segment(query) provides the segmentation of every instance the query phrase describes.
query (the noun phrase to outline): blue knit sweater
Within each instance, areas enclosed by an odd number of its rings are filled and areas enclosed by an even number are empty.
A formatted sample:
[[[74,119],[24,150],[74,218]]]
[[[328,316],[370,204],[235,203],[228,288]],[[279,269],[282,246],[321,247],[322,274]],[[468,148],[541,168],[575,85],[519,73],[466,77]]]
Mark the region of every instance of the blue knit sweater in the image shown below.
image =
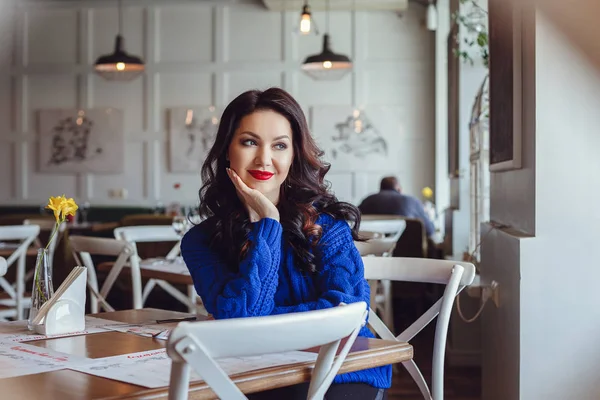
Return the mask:
[[[181,243],[181,252],[194,282],[197,293],[202,299],[206,308],[216,319],[271,315],[320,309],[336,306],[342,302],[349,303],[364,301],[368,304],[370,295],[368,283],[364,278],[363,264],[359,253],[354,244],[348,224],[344,221],[336,221],[330,216],[321,213],[316,223],[322,227],[322,236],[318,245],[322,258],[317,261],[318,272],[314,274],[303,273],[295,264],[292,251],[282,239],[282,226],[278,221],[266,218],[253,224],[249,238],[251,243],[246,258],[240,262],[238,273],[231,272],[223,258],[209,247],[211,233],[205,221],[187,232]],[[333,383],[362,382],[378,388],[389,388],[391,384],[391,365],[337,375]],[[359,336],[373,337],[368,328],[363,326]]]

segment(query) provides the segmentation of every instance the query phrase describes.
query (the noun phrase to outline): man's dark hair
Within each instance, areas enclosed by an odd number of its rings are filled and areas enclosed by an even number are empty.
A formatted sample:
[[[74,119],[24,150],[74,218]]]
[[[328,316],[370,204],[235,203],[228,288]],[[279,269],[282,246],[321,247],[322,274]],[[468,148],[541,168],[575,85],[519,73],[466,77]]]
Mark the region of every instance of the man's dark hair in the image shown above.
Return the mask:
[[[399,184],[398,180],[396,177],[392,176],[387,176],[389,177],[384,177],[381,181],[380,186],[380,190],[396,190],[396,189]]]

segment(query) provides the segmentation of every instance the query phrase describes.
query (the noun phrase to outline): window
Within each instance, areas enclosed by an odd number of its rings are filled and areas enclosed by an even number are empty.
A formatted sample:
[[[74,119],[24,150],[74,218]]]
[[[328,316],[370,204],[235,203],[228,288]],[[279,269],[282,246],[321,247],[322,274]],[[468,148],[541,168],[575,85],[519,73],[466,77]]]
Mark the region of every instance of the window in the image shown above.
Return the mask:
[[[489,220],[490,196],[489,148],[489,81],[487,75],[478,92],[473,105],[470,123],[470,216],[471,224],[469,238],[469,253],[474,254],[474,258],[477,262],[480,261],[480,256],[478,246],[481,239],[481,223]]]

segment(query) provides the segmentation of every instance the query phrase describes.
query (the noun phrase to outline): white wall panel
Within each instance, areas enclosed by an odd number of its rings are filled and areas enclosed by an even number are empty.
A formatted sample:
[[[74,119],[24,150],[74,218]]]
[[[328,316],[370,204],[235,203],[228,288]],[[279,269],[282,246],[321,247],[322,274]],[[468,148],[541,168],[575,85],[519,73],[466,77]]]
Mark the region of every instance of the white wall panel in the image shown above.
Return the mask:
[[[76,78],[72,75],[49,75],[33,75],[28,77],[26,86],[28,90],[27,97],[29,108],[26,112],[29,112],[29,126],[27,130],[31,133],[38,133],[38,111],[41,109],[55,109],[76,108],[77,95]]]
[[[303,106],[307,104],[328,105],[352,105],[352,76],[350,73],[339,80],[335,81],[317,81],[298,71],[298,88],[295,94],[296,98]]]
[[[188,174],[166,174],[162,177],[160,187],[161,201],[165,203],[176,201],[186,205],[198,205],[198,191],[201,185],[200,172],[199,170],[198,173],[194,175]],[[180,186],[179,189],[175,189],[174,186],[177,182]]]
[[[5,75],[0,77],[0,140],[8,136],[13,129],[11,124],[14,119],[13,95],[11,86],[11,76]]]
[[[227,95],[225,99],[226,104],[245,91],[255,89],[264,90],[274,86],[279,87],[283,87],[283,78],[281,73],[275,72],[256,73],[250,72],[236,72],[226,74],[225,83],[227,90]]]
[[[426,63],[411,62],[406,64],[389,63],[385,63],[374,65],[366,74],[366,104],[384,104],[389,105],[394,104],[407,106],[410,110],[429,109],[430,113],[433,112],[431,100],[433,91],[432,64]]]
[[[16,166],[16,144],[14,143],[4,142],[0,140],[0,171],[3,171],[0,174],[0,201],[6,202],[17,197],[16,192],[16,175],[8,173],[10,171],[14,171]]]
[[[77,62],[78,26],[78,14],[77,10],[61,9],[44,9],[42,10],[33,10],[28,13],[26,26],[28,42],[27,44],[28,52],[28,59],[30,64],[70,64]]]
[[[394,13],[384,12],[377,12],[369,13],[367,17],[367,29],[364,33],[367,41],[366,51],[368,59],[372,61],[381,60],[404,60],[411,61],[417,59],[429,60],[433,51],[433,43],[432,39],[434,32],[423,33],[423,12],[418,6],[409,8],[401,18]]]
[[[331,189],[339,200],[342,201],[353,202],[353,177],[352,173],[329,173],[326,178],[331,184]]]
[[[79,197],[81,194],[77,192],[77,177],[72,174],[68,174],[62,175],[54,173],[50,174],[45,174],[38,171],[43,170],[45,166],[41,164],[41,157],[39,157],[39,150],[38,141],[28,141],[27,147],[25,164],[28,172],[26,191],[28,200],[37,201],[41,204],[47,202],[48,196],[56,196],[61,194],[65,194],[69,197]]]
[[[283,59],[282,36],[281,22],[282,18],[280,13],[275,13],[265,12],[263,8],[249,9],[244,8],[240,9],[233,7],[227,11],[227,30],[229,39],[228,48],[229,52],[226,55],[226,60],[231,61],[278,61]]]
[[[158,44],[157,61],[164,62],[184,62],[197,61],[208,62],[213,61],[213,31],[212,8],[192,6],[172,6],[157,9],[158,21],[157,27],[158,35]]]
[[[144,110],[143,95],[143,79],[138,79],[126,84],[115,82],[107,81],[98,76],[94,76],[92,80],[92,103],[89,108],[104,108],[111,107],[125,110],[124,117],[124,125],[126,141],[132,135],[138,135],[144,130],[143,125]]]
[[[0,66],[6,66],[10,65],[15,61],[13,58],[13,51],[14,49],[13,44],[14,36],[16,33],[16,14],[13,9],[13,8],[6,5],[0,5]]]
[[[158,102],[159,106],[159,126],[166,130],[167,126],[167,108],[176,107],[208,106],[213,104],[213,99],[211,74],[207,73],[165,73],[158,76],[159,80]]]
[[[123,202],[128,203],[139,203],[138,199],[144,198],[144,180],[142,176],[144,157],[144,147],[143,143],[134,143],[130,142],[125,144],[125,173],[117,175],[110,174],[102,175],[94,175],[92,187],[92,198],[90,202],[104,204],[119,203]],[[109,196],[110,190],[127,189],[127,198],[123,200],[115,199]]]

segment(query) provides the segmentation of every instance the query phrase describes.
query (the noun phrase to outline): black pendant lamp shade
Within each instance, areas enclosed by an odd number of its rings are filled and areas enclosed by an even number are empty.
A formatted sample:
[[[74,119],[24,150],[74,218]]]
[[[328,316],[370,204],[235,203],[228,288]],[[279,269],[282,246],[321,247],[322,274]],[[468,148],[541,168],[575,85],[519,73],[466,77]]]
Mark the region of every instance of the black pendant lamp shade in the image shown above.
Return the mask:
[[[329,34],[324,34],[323,39],[323,51],[319,54],[308,56],[301,67],[304,72],[315,80],[336,80],[340,79],[352,70],[352,63],[348,56],[337,54],[332,51],[330,47],[330,43]]]
[[[144,64],[141,58],[127,53],[124,49],[124,40],[121,35],[122,29],[122,16],[121,1],[119,1],[119,8],[118,12],[119,20],[119,32],[116,37],[114,51],[112,54],[100,56],[96,61],[94,67],[97,74],[110,81],[126,81],[133,80],[143,72],[145,68]]]

